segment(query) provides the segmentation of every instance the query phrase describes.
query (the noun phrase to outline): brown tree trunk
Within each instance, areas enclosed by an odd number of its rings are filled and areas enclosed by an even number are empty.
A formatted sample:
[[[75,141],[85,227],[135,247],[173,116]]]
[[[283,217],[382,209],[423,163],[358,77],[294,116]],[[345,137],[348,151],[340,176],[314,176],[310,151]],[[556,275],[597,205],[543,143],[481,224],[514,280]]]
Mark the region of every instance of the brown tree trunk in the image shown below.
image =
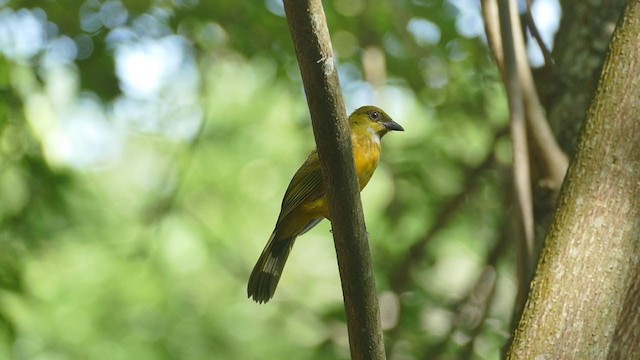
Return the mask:
[[[634,0],[629,2],[614,34],[604,66],[599,86],[580,136],[575,156],[571,164],[559,200],[559,206],[554,217],[537,270],[527,304],[508,355],[512,359],[604,359],[618,351],[619,358],[638,358],[640,342],[631,343],[627,339],[637,336],[637,300],[635,283],[640,271],[640,49],[640,0]]]

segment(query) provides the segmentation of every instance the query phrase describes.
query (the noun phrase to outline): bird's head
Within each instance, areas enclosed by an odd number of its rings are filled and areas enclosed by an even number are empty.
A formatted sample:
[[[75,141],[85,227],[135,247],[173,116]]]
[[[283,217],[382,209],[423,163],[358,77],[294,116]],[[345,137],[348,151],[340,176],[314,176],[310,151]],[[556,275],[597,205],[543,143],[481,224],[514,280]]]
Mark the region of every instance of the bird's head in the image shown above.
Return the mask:
[[[354,111],[349,117],[349,123],[350,127],[353,132],[363,132],[367,131],[376,134],[380,137],[384,136],[388,131],[404,131],[403,127],[394,121],[382,110],[374,106],[363,106]]]

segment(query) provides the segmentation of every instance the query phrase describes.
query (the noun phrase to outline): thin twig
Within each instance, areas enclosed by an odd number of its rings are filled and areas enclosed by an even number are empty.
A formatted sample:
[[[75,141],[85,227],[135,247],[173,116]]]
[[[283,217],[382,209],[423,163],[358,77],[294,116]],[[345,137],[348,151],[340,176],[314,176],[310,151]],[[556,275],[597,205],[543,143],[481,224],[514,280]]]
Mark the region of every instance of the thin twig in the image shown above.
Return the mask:
[[[463,310],[467,306],[472,306],[477,311],[475,321],[469,328],[469,332],[472,339],[468,342],[459,358],[464,359],[471,358],[474,342],[480,333],[488,315],[490,306],[494,298],[497,281],[497,268],[498,262],[505,254],[509,246],[510,239],[509,232],[509,225],[506,221],[502,226],[499,240],[493,247],[488,256],[486,264],[482,274],[478,279],[471,293],[467,302],[462,308]],[[463,319],[463,313],[461,312],[458,317]]]
[[[552,69],[554,65],[552,56],[549,50],[544,42],[537,26],[531,12],[532,0],[526,0],[526,9],[525,16],[526,24],[532,36],[536,41],[543,55],[545,63],[545,67],[548,69]]]
[[[528,142],[538,184],[544,188],[556,192],[560,190],[568,165],[568,158],[558,144],[546,118],[545,112],[540,101],[530,68],[522,34],[519,16],[515,13],[511,15],[512,32],[516,54],[519,80],[522,90],[526,115]],[[499,25],[499,16],[497,10],[497,0],[482,0],[482,9],[489,46],[506,83],[506,77],[504,61],[504,54]]]
[[[437,358],[447,349],[447,345],[452,341],[453,334],[463,329],[470,337],[470,339],[462,350],[462,354],[455,358],[468,359],[472,357],[473,345],[475,339],[480,333],[487,316],[492,301],[495,294],[498,261],[503,258],[509,246],[510,239],[509,232],[509,222],[503,221],[500,233],[498,239],[486,257],[485,266],[466,296],[454,306],[458,309],[454,323],[449,332],[439,344],[429,346],[429,353],[433,358]],[[509,197],[507,193],[505,197]]]

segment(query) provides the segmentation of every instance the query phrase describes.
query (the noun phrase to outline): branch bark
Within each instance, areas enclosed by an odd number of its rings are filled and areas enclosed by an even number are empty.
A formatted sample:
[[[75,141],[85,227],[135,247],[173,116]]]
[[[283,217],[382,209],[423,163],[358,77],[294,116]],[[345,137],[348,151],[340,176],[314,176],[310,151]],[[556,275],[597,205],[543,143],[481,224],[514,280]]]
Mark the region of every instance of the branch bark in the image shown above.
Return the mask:
[[[353,159],[350,132],[346,116],[324,11],[320,0],[284,0],[284,6],[300,69],[309,108],[326,191],[344,298],[351,354],[352,359],[385,359],[385,354],[378,303],[367,235]]]
[[[559,206],[550,229],[532,286],[531,293],[508,355],[509,359],[554,358],[577,359],[604,359],[613,354],[616,344],[628,344],[623,340],[635,335],[638,316],[623,316],[625,309],[638,310],[628,305],[634,291],[632,286],[640,271],[640,165],[640,56],[640,0],[629,1],[623,16],[615,32],[604,66],[599,86],[580,136],[575,158],[571,165],[559,199]],[[635,358],[640,352],[640,343],[636,342],[626,349],[620,358]]]

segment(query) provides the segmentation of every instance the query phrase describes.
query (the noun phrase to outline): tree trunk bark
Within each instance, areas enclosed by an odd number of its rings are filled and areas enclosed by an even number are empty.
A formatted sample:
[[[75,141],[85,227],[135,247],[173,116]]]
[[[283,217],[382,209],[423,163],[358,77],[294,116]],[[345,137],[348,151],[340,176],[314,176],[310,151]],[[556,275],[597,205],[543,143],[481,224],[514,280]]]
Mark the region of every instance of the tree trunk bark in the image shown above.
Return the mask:
[[[538,267],[527,304],[508,355],[509,359],[604,359],[620,349],[622,358],[634,358],[631,354],[637,355],[640,342],[630,343],[626,339],[637,335],[637,300],[633,284],[640,274],[640,49],[640,0],[629,2],[614,34],[604,66],[599,86],[580,136],[575,157],[570,167],[559,200],[559,206],[554,217]]]

